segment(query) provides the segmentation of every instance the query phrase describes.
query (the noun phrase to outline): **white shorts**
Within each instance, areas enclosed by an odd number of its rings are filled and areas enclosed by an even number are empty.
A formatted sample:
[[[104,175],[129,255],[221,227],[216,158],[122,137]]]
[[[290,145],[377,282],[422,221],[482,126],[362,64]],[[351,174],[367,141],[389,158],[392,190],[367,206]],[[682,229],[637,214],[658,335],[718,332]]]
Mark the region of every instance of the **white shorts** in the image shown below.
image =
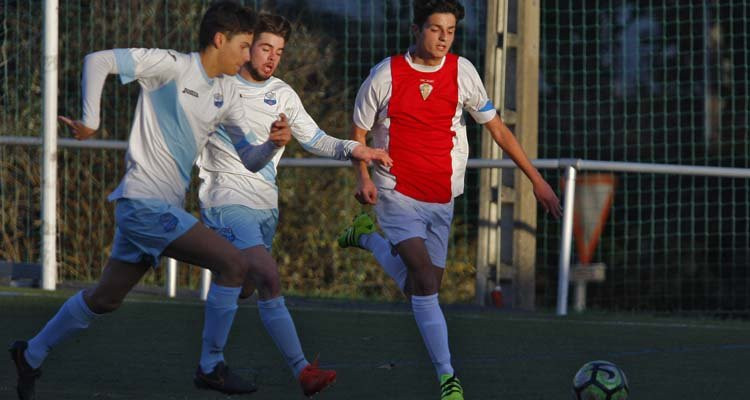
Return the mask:
[[[175,240],[183,235],[199,221],[184,209],[171,205],[160,200],[119,198],[116,203],[115,212],[116,228],[110,258],[131,263],[139,263],[145,260],[153,266],[158,266],[161,253]]]
[[[424,239],[430,257],[433,264],[438,267],[444,268],[446,263],[447,250],[453,214],[454,204],[452,199],[450,203],[431,203],[419,201],[391,189],[378,188],[378,201],[375,206],[378,223],[391,243],[397,244],[405,240],[417,237]]]

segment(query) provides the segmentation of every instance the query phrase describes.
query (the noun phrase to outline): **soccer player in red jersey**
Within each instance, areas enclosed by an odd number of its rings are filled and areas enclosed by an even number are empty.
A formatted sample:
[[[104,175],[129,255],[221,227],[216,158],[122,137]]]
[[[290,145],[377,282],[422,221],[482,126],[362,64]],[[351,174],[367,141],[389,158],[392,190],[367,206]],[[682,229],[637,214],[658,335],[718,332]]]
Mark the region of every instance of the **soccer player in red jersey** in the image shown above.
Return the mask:
[[[446,321],[438,303],[438,292],[442,280],[453,213],[453,199],[463,193],[464,176],[468,155],[468,145],[463,111],[467,110],[475,120],[486,127],[495,141],[532,182],[535,196],[545,210],[558,218],[561,214],[560,202],[553,190],[532,165],[512,133],[499,117],[471,61],[450,53],[458,22],[464,17],[464,7],[457,0],[417,0],[414,4],[414,22],[412,30],[417,42],[405,53],[387,58],[375,66],[359,90],[354,109],[352,138],[363,143],[368,132],[374,135],[374,147],[387,149],[393,161],[392,168],[376,166],[372,179],[364,163],[354,161],[358,184],[355,196],[361,203],[374,205],[378,221],[387,239],[374,232],[374,222],[365,214],[356,217],[354,223],[338,239],[342,247],[361,247],[372,252],[382,267],[410,297],[413,313],[441,385],[441,399],[463,399],[463,390],[451,364]]]

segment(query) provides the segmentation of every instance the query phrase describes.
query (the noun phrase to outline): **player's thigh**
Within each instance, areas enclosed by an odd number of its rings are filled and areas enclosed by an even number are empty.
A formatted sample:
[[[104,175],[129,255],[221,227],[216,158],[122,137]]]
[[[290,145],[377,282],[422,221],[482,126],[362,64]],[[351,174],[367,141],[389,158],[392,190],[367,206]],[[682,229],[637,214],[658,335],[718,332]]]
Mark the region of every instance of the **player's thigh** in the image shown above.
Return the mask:
[[[436,293],[439,289],[441,285],[444,268],[434,265],[433,260],[434,258],[428,246],[428,242],[421,238],[410,238],[399,243],[395,246],[400,256],[408,268],[408,281],[409,293],[419,295],[426,295]]]
[[[170,243],[164,251],[163,255],[191,264],[211,269],[220,274],[233,273],[240,273],[243,279],[247,264],[241,252],[229,242],[212,230],[199,223],[197,223],[182,235]]]
[[[397,251],[409,270],[413,272],[424,270],[425,271],[431,270],[432,264],[424,239],[419,237],[412,237],[396,244],[395,247]]]
[[[150,266],[149,261],[143,261],[139,263],[131,263],[110,258],[107,263],[97,284],[94,288],[87,290],[85,298],[90,308],[96,313],[103,313],[112,311],[118,307],[126,296],[139,281],[148,270]]]

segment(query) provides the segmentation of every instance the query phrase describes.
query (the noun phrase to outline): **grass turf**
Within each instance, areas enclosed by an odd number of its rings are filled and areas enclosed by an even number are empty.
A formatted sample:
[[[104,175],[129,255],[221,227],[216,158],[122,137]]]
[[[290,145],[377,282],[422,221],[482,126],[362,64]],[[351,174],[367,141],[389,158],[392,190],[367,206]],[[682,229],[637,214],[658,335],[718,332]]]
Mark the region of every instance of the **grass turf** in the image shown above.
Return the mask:
[[[617,363],[629,376],[632,399],[671,399],[744,398],[748,395],[744,367],[750,364],[750,323],[738,321],[667,319],[644,316],[592,313],[560,318],[541,313],[528,314],[488,311],[463,307],[448,307],[446,311],[454,365],[463,383],[466,399],[571,399],[571,380],[577,369],[587,361],[601,359]],[[199,301],[169,300],[151,296],[131,296],[121,309],[96,321],[89,329],[55,349],[43,365],[43,376],[38,385],[38,399],[226,399],[224,395],[195,389],[191,381],[199,354],[203,309]],[[407,305],[348,303],[287,299],[287,303],[296,324],[306,355],[311,360],[319,353],[322,367],[337,369],[339,382],[316,399],[438,399],[438,381]],[[225,354],[229,365],[244,376],[258,375],[259,393],[231,398],[276,399],[303,399],[302,393],[260,322],[255,306],[245,303],[239,309]],[[70,293],[40,295],[40,291],[0,290],[0,344],[34,335],[55,312]],[[0,366],[0,399],[14,399],[15,371],[8,357]]]

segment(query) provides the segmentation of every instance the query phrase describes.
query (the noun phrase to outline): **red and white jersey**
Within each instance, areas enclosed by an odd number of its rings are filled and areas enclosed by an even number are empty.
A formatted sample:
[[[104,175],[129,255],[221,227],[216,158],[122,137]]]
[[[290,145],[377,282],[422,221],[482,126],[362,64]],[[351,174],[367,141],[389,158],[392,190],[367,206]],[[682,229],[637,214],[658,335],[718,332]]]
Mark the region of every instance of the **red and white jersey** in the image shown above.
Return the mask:
[[[434,203],[446,203],[463,193],[465,172],[469,149],[463,110],[468,111],[477,123],[485,124],[495,117],[496,111],[475,68],[469,60],[449,53],[438,66],[427,66],[413,63],[409,51],[405,54],[387,58],[374,67],[358,92],[353,113],[353,122],[360,128],[372,132],[374,136],[373,147],[386,149],[395,162],[391,168],[377,166],[372,177],[377,187],[395,190],[417,200]]]

